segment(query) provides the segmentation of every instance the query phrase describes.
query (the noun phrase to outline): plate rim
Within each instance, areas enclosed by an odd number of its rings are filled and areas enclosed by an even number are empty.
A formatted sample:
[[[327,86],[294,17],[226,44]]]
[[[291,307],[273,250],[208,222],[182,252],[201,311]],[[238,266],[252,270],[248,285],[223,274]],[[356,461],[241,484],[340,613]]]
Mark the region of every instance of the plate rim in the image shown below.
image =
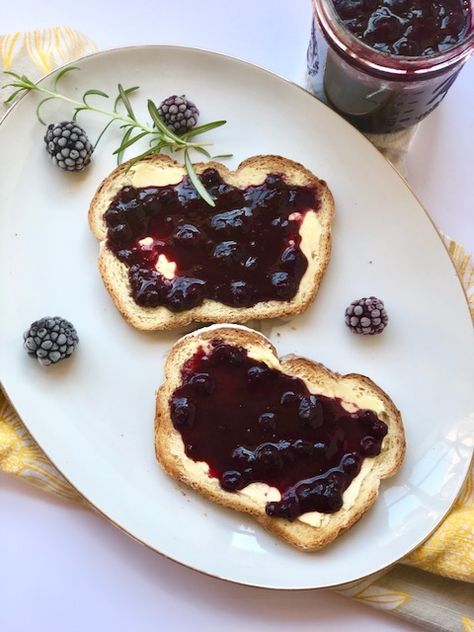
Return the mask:
[[[386,572],[415,550],[433,534],[451,511],[455,504],[460,491],[464,483],[473,458],[474,446],[470,446],[471,458],[466,460],[462,481],[452,502],[426,536],[422,538],[401,557],[375,571],[358,576],[342,583],[329,582],[323,585],[298,587],[293,585],[285,587],[266,585],[233,579],[203,570],[166,554],[140,538],[112,518],[88,498],[63,472],[38,441],[27,423],[21,417],[0,378],[0,386],[7,402],[24,425],[31,436],[52,464],[74,491],[78,493],[96,513],[133,540],[174,563],[205,576],[217,579],[232,584],[267,590],[300,591],[339,589],[378,574]],[[469,303],[469,299],[459,273],[449,253],[448,247],[444,241],[442,234],[428,211],[403,175],[398,170],[373,144],[366,136],[303,86],[263,66],[236,56],[210,49],[176,44],[143,44],[139,45],[119,46],[96,51],[73,59],[55,68],[33,83],[38,84],[42,83],[64,68],[89,58],[127,51],[149,49],[177,49],[181,51],[190,51],[203,52],[236,62],[264,72],[308,94],[340,120],[349,130],[351,134],[355,133],[367,143],[391,169],[409,191],[429,221],[441,244],[454,271],[465,299],[465,306],[474,324],[474,320]],[[10,106],[0,119],[0,128],[7,118],[25,97],[30,93],[29,89]]]

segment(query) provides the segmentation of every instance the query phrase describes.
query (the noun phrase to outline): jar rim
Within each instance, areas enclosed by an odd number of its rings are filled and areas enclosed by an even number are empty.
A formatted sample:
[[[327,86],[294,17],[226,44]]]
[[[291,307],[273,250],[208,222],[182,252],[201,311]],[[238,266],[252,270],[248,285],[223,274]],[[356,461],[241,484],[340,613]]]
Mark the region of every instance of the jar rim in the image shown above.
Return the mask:
[[[471,20],[470,31],[463,41],[442,53],[426,56],[411,57],[391,54],[376,50],[356,37],[344,24],[335,10],[332,0],[312,0],[314,14],[329,45],[350,63],[379,76],[392,80],[419,80],[443,73],[455,66],[465,62],[474,52],[474,6],[471,12]]]

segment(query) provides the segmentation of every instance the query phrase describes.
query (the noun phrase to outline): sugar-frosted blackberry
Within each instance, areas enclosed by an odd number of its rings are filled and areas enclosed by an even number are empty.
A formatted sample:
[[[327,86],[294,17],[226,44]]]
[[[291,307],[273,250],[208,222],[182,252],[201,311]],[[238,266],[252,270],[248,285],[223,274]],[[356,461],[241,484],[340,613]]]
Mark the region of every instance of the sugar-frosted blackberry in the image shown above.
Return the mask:
[[[384,329],[388,322],[388,317],[383,303],[380,299],[373,297],[365,297],[352,302],[345,310],[345,323],[354,333],[371,335],[381,333]]]
[[[41,365],[45,366],[56,363],[70,356],[73,352],[79,341],[77,333],[73,325],[68,321],[60,317],[45,317],[33,323],[27,331],[23,334],[24,342],[24,346],[30,356],[36,357]]]
[[[93,147],[88,139],[84,130],[74,122],[63,122],[52,124],[48,126],[44,139],[47,150],[55,164],[61,168],[68,171],[80,171],[90,163],[93,151]]]
[[[161,118],[169,128],[177,134],[181,134],[193,128],[197,123],[199,115],[199,111],[195,104],[186,98],[185,95],[180,96],[172,95],[163,101],[160,105],[158,109]]]

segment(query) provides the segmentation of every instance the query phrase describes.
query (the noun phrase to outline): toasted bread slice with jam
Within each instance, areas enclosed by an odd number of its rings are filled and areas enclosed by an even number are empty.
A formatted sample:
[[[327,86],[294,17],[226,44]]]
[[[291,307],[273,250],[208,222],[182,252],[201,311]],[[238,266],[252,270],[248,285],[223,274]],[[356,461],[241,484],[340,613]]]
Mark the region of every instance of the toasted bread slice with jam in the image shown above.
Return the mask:
[[[278,359],[276,348],[261,334],[240,325],[213,325],[184,336],[173,346],[166,360],[164,380],[156,395],[155,439],[156,455],[162,468],[173,478],[189,486],[210,500],[235,510],[251,514],[266,529],[298,548],[311,551],[325,546],[357,522],[376,500],[381,479],[394,475],[401,466],[405,451],[405,437],[400,413],[386,393],[366,376],[355,374],[340,375],[311,360],[291,355]],[[234,391],[225,416],[218,413],[230,379],[237,379],[240,370],[230,365],[227,374],[205,393],[206,403],[202,404],[203,380],[202,366],[198,366],[196,358],[208,357],[212,350],[221,345],[235,347],[255,364],[282,372],[288,378],[297,377],[300,390],[328,398],[328,406],[342,406],[351,423],[367,423],[358,420],[357,415],[369,415],[383,431],[379,436],[378,454],[360,456],[360,469],[342,493],[342,505],[338,510],[304,512],[296,516],[269,515],[268,503],[277,501],[282,497],[279,491],[256,476],[251,484],[230,489],[215,472],[215,464],[209,464],[201,457],[191,458],[189,450],[200,450],[198,431],[207,432],[213,443],[222,441],[223,450],[229,435],[236,432],[235,426],[241,425],[242,443],[246,449],[259,451],[263,448],[251,444],[251,420],[247,417],[249,409],[268,411],[264,397],[258,390]],[[189,446],[189,438],[176,422],[176,406],[183,402],[183,394],[197,378],[190,379],[189,370],[199,371],[200,393],[192,403],[195,446]],[[269,439],[275,445],[284,446],[290,436],[287,416],[284,428],[279,435],[279,416],[283,410],[277,408],[275,425]],[[331,418],[324,418],[323,431],[331,444]],[[341,437],[339,428],[338,444],[344,453],[346,438],[352,440],[350,434]],[[301,419],[295,411],[294,423],[297,433]],[[293,468],[294,460],[283,461],[283,468]],[[198,416],[201,405],[207,406],[205,416]],[[283,481],[292,471],[283,469]],[[233,457],[229,454],[224,459],[230,463]],[[218,432],[224,432],[223,439],[218,439]],[[236,392],[240,393],[241,401],[236,400]],[[340,463],[347,462],[345,454]],[[303,436],[312,436],[305,430]]]
[[[280,156],[264,155],[251,157],[241,163],[235,171],[231,171],[224,165],[218,162],[198,163],[193,166],[198,174],[210,169],[215,169],[226,184],[242,189],[263,183],[269,174],[277,174],[283,177],[285,184],[312,188],[319,205],[319,209],[307,209],[298,232],[301,236],[300,248],[307,260],[307,266],[294,295],[286,300],[264,300],[242,306],[231,305],[206,297],[198,304],[188,309],[173,311],[164,305],[146,306],[138,304],[134,298],[127,264],[120,260],[107,244],[108,228],[104,217],[112,202],[124,187],[131,186],[138,189],[146,187],[160,187],[179,184],[185,176],[184,166],[165,155],[153,155],[133,164],[125,163],[116,169],[102,182],[92,200],[89,211],[89,223],[91,231],[100,242],[99,267],[103,281],[115,304],[125,319],[137,329],[146,330],[170,329],[184,326],[192,322],[245,322],[251,319],[261,319],[287,316],[304,312],[314,300],[329,261],[331,245],[331,228],[334,209],[333,198],[326,184],[300,164]],[[212,214],[213,209],[204,203],[202,213]],[[142,242],[149,236],[140,235]],[[232,234],[224,239],[236,238]],[[291,216],[291,206],[287,213]],[[186,221],[185,213],[182,221]]]

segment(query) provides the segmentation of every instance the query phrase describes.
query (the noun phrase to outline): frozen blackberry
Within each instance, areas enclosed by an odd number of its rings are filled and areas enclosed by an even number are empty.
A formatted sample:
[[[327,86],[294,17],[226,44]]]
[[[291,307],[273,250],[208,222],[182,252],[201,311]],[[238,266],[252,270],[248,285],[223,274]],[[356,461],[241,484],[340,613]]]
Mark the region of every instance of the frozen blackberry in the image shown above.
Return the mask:
[[[50,124],[47,129],[44,139],[47,150],[55,164],[61,168],[68,171],[80,171],[90,163],[93,147],[88,139],[84,130],[74,122],[65,122]]]
[[[371,335],[381,333],[384,329],[388,322],[388,317],[383,303],[380,299],[373,297],[365,297],[352,302],[345,310],[345,323],[354,333]]]
[[[185,95],[180,96],[174,95],[164,100],[160,105],[158,109],[159,115],[168,127],[177,134],[181,134],[193,128],[197,123],[199,115],[199,111],[195,104],[186,98]]]
[[[68,321],[60,317],[45,317],[33,323],[23,336],[24,340],[24,346],[30,356],[36,357],[41,365],[45,366],[56,363],[70,356],[73,352],[79,341],[77,333],[73,325]]]

